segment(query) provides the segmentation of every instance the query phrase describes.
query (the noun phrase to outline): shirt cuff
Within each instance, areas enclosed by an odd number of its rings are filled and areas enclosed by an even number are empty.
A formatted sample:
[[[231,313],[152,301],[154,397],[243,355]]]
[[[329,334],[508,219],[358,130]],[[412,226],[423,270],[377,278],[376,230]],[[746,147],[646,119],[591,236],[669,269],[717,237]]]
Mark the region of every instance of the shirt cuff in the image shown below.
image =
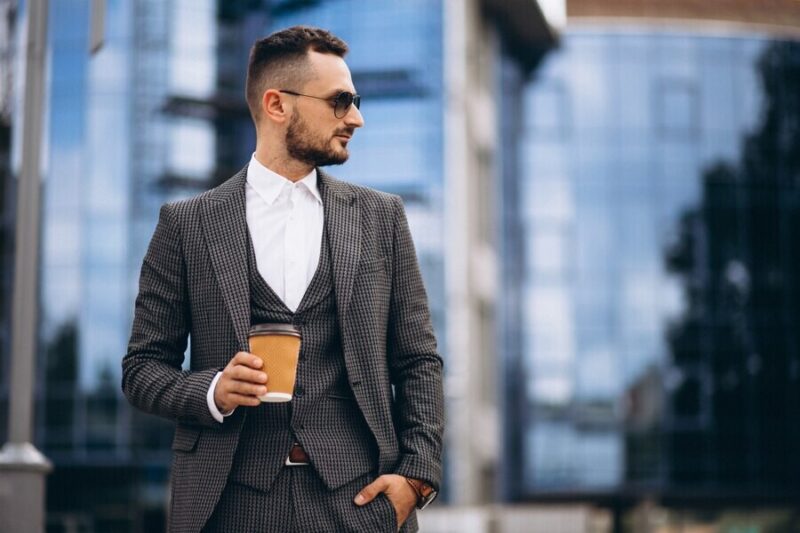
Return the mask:
[[[208,408],[213,418],[219,423],[223,423],[224,417],[230,416],[235,410],[235,408],[226,413],[221,413],[219,409],[218,409],[214,400],[214,393],[216,385],[222,374],[222,372],[217,372],[210,385],[206,396]]]

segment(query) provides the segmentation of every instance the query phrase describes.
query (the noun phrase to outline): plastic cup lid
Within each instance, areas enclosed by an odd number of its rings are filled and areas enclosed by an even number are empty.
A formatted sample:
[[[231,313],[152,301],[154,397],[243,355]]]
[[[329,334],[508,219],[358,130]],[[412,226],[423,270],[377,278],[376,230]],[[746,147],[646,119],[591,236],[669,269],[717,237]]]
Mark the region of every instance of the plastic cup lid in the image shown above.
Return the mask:
[[[288,335],[295,336],[300,338],[302,336],[300,330],[292,324],[268,323],[263,324],[252,325],[249,330],[249,336],[274,334],[277,335]]]

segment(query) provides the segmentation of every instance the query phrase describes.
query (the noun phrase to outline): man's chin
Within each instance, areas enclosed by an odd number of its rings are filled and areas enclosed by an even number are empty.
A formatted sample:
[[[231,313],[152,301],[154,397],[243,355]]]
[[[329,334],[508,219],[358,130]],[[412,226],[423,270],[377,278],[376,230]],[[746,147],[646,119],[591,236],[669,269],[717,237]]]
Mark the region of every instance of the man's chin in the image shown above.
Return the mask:
[[[343,159],[333,159],[327,160],[320,162],[317,163],[316,166],[320,167],[341,165],[347,161],[347,157]]]
[[[316,166],[321,166],[319,167],[327,166],[331,166],[340,165],[346,162],[349,158],[349,154],[346,150],[342,153],[338,153],[322,160],[316,162]]]

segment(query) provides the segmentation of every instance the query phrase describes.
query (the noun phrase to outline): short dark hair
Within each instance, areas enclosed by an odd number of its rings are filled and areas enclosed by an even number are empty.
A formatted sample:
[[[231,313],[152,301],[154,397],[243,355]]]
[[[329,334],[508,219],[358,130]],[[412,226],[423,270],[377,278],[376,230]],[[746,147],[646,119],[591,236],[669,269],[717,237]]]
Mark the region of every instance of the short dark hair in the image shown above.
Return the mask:
[[[277,32],[255,42],[250,52],[245,90],[247,103],[254,121],[259,116],[262,94],[269,88],[287,88],[298,91],[311,74],[307,59],[308,50],[344,57],[349,49],[345,42],[326,30],[307,26],[294,26]]]

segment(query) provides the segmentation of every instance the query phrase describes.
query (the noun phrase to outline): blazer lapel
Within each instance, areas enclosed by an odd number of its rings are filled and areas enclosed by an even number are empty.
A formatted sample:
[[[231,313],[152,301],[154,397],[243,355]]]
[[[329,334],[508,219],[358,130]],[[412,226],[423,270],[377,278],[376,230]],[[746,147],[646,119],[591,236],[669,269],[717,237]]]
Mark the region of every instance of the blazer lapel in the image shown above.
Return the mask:
[[[361,253],[361,213],[354,193],[346,184],[331,177],[321,170],[317,168],[323,204],[324,218],[332,262],[334,287],[339,321],[343,328],[353,288],[353,284]]]
[[[249,282],[247,268],[247,237],[245,192],[246,172],[245,168],[209,194],[203,204],[201,224],[205,235],[212,264],[228,311],[232,319],[238,345],[240,350],[248,350],[248,333],[250,325]]]

